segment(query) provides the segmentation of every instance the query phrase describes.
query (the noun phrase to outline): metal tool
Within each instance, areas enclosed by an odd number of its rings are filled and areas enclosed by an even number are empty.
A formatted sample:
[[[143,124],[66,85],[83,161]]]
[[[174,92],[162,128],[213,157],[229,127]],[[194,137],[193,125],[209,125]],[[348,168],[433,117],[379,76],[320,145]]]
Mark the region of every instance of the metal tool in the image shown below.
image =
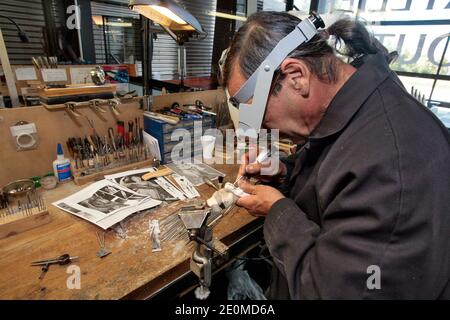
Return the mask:
[[[0,196],[0,209],[4,209],[0,213],[0,217],[12,216],[14,215],[28,216],[34,215],[35,211],[40,212],[46,210],[45,205],[41,197],[34,188],[34,181],[26,179],[12,182],[6,185],[3,189],[3,196]]]
[[[50,259],[35,261],[31,263],[31,266],[42,266],[41,271],[41,275],[40,273],[39,279],[43,279],[43,278],[49,269],[50,265],[57,264],[61,265],[65,265],[70,264],[73,260],[77,260],[79,258],[77,257],[72,257],[68,254],[64,254],[59,257],[54,259]]]
[[[205,183],[210,186],[216,190],[219,190],[219,186],[217,185],[210,179],[206,176],[203,176],[202,178]]]
[[[260,164],[266,161],[270,158],[271,154],[271,150],[269,149],[267,149],[259,154],[254,162],[250,163],[253,165],[254,164]],[[247,175],[245,174],[237,178],[233,184],[235,186],[237,186],[237,183],[243,179],[243,178],[247,178]]]
[[[92,130],[92,134],[82,138],[73,137],[68,139],[67,144],[70,153],[73,159],[73,167],[77,169],[74,173],[74,177],[86,176],[107,170],[126,165],[147,160],[151,153],[148,147],[142,144],[139,134],[139,121],[135,120],[129,122],[129,131],[125,134],[124,122],[117,122],[117,136],[111,126],[106,133],[100,136],[95,129],[94,123],[88,117],[87,119]],[[135,122],[138,124],[135,129]]]
[[[108,120],[102,115],[107,112],[106,110],[101,107],[101,106],[104,102],[104,100],[100,99],[94,99],[89,101],[89,106],[93,111],[101,120],[106,121]]]
[[[29,179],[22,179],[24,180],[20,180],[14,181],[10,183],[3,187],[3,193],[8,196],[14,196],[23,195],[30,191],[34,190],[35,186],[33,180]]]
[[[56,258],[51,259],[47,259],[35,261],[34,260],[31,264],[31,266],[35,266],[50,265],[54,264],[65,265],[70,263],[74,260],[76,260],[80,258],[76,256],[72,257],[68,254],[64,254]]]
[[[106,76],[104,71],[102,67],[100,66],[96,66],[94,70],[93,68],[90,72],[90,75],[93,83],[100,86],[100,85],[104,85],[106,81]]]
[[[40,64],[39,60],[35,57],[32,57],[32,61],[33,65],[37,68],[36,69],[40,70],[43,67]]]
[[[103,258],[111,254],[111,251],[106,249],[105,242],[105,234],[103,231],[101,234],[98,232],[96,232],[97,239],[100,246],[100,250],[96,253],[99,258]]]
[[[108,105],[110,106],[114,116],[116,117],[120,116],[121,112],[118,107],[121,103],[120,100],[116,99],[109,100]]]
[[[109,128],[108,131],[109,137],[111,141],[112,146],[115,152],[116,150],[117,152],[117,148],[116,146],[114,132],[113,128]]]
[[[192,254],[190,264],[191,271],[198,276],[200,285],[195,292],[197,298],[203,300],[209,296],[210,292],[209,288],[211,284],[212,272],[212,264],[213,252],[222,257],[224,254],[216,249],[213,245],[213,235],[212,230],[208,225],[207,221],[211,211],[211,210],[207,208],[203,210],[183,211],[178,214],[188,232],[190,240],[197,242],[196,248]]]
[[[134,123],[133,121],[129,121],[128,124],[129,129],[127,139],[127,145],[133,145],[135,141],[134,140]]]
[[[76,112],[76,108],[78,104],[77,102],[66,102],[65,105],[67,113],[76,118],[73,119],[75,119],[82,116],[77,110]]]
[[[186,228],[183,223],[178,214],[180,214],[204,210],[206,210],[207,206],[205,201],[200,199],[190,200],[177,211],[177,212],[166,217],[160,221],[161,233],[161,242],[172,241],[185,241],[186,243],[190,241],[187,233],[186,232]],[[206,225],[209,227],[211,227],[224,215],[223,212],[215,213],[217,212],[211,212],[207,218]]]
[[[179,241],[183,240],[187,243],[189,240],[187,232],[186,234],[186,229],[177,212],[168,216],[161,220],[160,224],[161,234],[161,242],[172,241]],[[178,212],[182,212],[194,210],[203,210],[205,207],[205,202],[197,200],[195,201],[190,201],[189,204],[182,206]]]
[[[218,183],[219,189],[222,189],[225,181],[225,177],[223,176],[219,176],[218,179]]]
[[[187,197],[191,199],[201,196],[200,195],[193,184],[185,177],[177,174],[173,174],[172,176],[173,178]]]

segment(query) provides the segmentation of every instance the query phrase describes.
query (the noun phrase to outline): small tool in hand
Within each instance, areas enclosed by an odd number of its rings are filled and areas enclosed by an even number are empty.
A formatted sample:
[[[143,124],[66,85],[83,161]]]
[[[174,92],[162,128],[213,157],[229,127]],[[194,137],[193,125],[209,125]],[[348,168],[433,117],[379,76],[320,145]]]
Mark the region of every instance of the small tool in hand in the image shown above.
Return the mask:
[[[254,162],[250,164],[260,164],[266,161],[270,158],[271,154],[271,150],[265,150],[265,151],[259,154]],[[245,178],[248,176],[245,174],[237,178],[233,184],[235,186],[237,186],[237,183],[244,178]]]
[[[35,261],[31,263],[31,266],[42,266],[42,271],[39,277],[39,279],[43,279],[44,276],[48,270],[50,265],[54,264],[65,265],[69,264],[70,263],[74,260],[78,259],[78,257],[72,257],[68,254],[64,254],[59,257],[54,259],[50,259]]]
[[[219,189],[222,189],[224,184],[224,181],[225,177],[223,176],[219,176],[218,179]]]
[[[213,188],[218,191],[219,189],[219,187],[210,179],[206,176],[202,176],[203,180],[205,183]]]
[[[100,245],[100,249],[97,253],[97,255],[99,258],[103,258],[112,253],[110,252],[112,251],[107,250],[105,246],[105,235],[104,231],[100,236],[100,233],[98,232],[95,234],[97,235],[97,239]]]

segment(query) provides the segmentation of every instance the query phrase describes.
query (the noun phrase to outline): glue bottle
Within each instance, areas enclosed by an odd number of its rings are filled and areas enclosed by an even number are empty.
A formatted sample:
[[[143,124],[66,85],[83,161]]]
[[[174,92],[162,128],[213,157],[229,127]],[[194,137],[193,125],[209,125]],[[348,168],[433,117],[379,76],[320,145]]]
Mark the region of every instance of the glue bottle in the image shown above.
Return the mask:
[[[53,168],[55,177],[58,179],[58,182],[66,182],[71,180],[71,169],[70,160],[64,157],[63,149],[61,144],[59,143],[58,142],[57,149],[57,158],[53,163]]]

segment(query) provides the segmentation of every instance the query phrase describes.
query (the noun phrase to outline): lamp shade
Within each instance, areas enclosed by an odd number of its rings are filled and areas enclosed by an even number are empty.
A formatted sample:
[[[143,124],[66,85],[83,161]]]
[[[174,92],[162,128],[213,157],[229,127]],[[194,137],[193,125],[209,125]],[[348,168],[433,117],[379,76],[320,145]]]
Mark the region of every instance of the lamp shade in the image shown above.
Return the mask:
[[[153,21],[175,32],[189,32],[201,34],[206,34],[198,20],[174,1],[172,0],[129,0],[129,7],[133,10]]]

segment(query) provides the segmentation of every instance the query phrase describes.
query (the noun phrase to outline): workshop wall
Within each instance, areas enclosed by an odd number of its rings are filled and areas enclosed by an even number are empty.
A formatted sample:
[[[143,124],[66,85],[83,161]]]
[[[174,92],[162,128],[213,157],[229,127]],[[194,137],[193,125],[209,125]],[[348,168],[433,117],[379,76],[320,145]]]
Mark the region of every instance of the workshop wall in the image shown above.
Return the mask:
[[[55,160],[57,143],[62,143],[66,157],[69,157],[66,144],[69,137],[78,136],[82,136],[92,134],[92,130],[89,125],[86,117],[94,121],[94,126],[99,134],[104,135],[107,133],[109,127],[116,129],[116,119],[110,111],[104,114],[106,121],[101,120],[89,107],[81,108],[78,111],[84,116],[78,121],[83,125],[80,128],[69,116],[64,110],[58,111],[49,111],[40,105],[36,107],[18,108],[0,110],[0,145],[2,149],[0,152],[0,187],[14,180],[33,177],[34,176],[41,176],[47,173],[53,172],[52,165],[53,160]],[[30,123],[35,123],[39,140],[39,147],[35,150],[24,151],[18,152],[10,132],[10,127],[20,121],[26,121]],[[143,113],[139,108],[140,104],[136,102],[123,104],[119,108],[121,112],[119,120],[127,122],[137,117],[142,117]]]
[[[41,106],[24,108],[0,109],[0,145],[2,149],[0,153],[0,187],[14,180],[39,176],[52,172],[52,163],[56,156],[56,149],[57,143],[62,143],[66,157],[70,157],[65,144],[69,137],[87,135],[92,133],[86,117],[94,121],[94,126],[100,135],[105,135],[109,127],[116,129],[116,119],[110,111],[104,114],[106,121],[101,120],[89,107],[80,108],[79,112],[83,115],[79,120],[83,127],[77,125],[64,110],[58,111],[49,111]],[[153,102],[153,111],[159,110],[170,105],[175,102],[182,104],[193,104],[197,100],[201,100],[205,105],[213,107],[214,112],[224,102],[225,98],[224,90],[219,90],[171,94],[154,97]],[[35,150],[18,152],[10,132],[10,127],[20,121],[25,121],[36,124],[39,140],[39,147]],[[127,122],[135,117],[143,117],[143,111],[139,109],[139,103],[134,102],[120,105],[121,114],[119,120]]]

